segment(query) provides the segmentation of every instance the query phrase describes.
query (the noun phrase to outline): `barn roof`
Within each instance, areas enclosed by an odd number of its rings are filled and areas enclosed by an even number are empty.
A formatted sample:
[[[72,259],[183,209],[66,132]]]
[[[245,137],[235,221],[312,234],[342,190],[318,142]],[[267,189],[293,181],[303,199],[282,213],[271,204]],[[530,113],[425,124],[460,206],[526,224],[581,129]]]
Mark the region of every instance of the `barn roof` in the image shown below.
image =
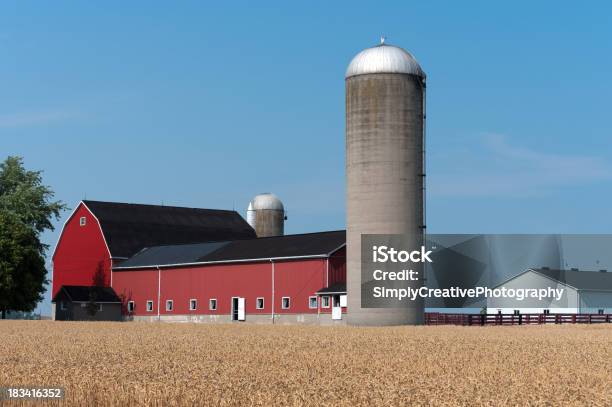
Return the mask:
[[[59,295],[66,294],[69,299],[74,302],[87,302],[92,299],[91,294],[95,294],[95,302],[121,302],[120,298],[116,294],[114,290],[110,287],[86,286],[74,286],[66,285],[61,287],[61,288],[55,296],[52,301],[56,303]]]
[[[118,258],[128,258],[144,248],[158,245],[256,238],[255,232],[241,216],[235,211],[192,208],[152,205],[105,202],[85,200],[84,204],[96,217],[100,223],[105,240],[111,253],[111,257]]]
[[[612,273],[601,271],[597,272],[593,271],[565,270],[540,268],[538,269],[532,269],[533,271],[570,286],[579,290],[612,291]]]
[[[346,283],[347,282],[338,282],[328,287],[324,287],[318,290],[316,293],[321,295],[328,294],[332,294],[345,293],[347,292]]]
[[[346,238],[346,231],[335,231],[290,235],[243,240],[195,244],[158,246],[146,249],[120,264],[114,270],[205,263],[234,262],[253,260],[261,260],[312,257],[325,257],[334,252],[345,244]]]

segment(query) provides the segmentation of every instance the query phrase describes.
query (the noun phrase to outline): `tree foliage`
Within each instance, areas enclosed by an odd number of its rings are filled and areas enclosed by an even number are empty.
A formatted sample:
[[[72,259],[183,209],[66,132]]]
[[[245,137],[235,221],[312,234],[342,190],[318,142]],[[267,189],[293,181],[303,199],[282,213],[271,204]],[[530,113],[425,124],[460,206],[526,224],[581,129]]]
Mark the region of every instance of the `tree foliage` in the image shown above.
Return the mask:
[[[43,299],[44,287],[47,282],[44,255],[44,248],[40,243],[36,234],[15,216],[8,212],[0,211],[0,309],[4,315],[7,310],[32,311],[38,302]]]
[[[60,201],[53,201],[54,194],[50,187],[43,185],[41,171],[29,171],[24,168],[22,159],[18,157],[8,157],[0,166],[0,308],[3,318],[7,310],[20,311],[32,311],[43,297],[46,282],[45,255],[47,246],[40,241],[40,234],[46,230],[53,230],[52,220],[59,218],[61,212],[66,206]]]
[[[20,157],[9,156],[0,166],[0,211],[12,213],[38,234],[46,230],[54,230],[52,219],[58,219],[61,213],[66,207],[61,201],[52,201],[54,194],[51,188],[42,184],[42,171],[29,171],[24,168],[23,161]]]

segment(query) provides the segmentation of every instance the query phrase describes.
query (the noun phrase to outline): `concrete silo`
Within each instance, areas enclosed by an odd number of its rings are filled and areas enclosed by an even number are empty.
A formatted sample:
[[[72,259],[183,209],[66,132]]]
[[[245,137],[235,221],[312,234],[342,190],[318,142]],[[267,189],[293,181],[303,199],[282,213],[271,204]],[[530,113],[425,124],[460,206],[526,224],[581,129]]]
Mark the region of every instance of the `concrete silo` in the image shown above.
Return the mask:
[[[255,230],[257,237],[261,237],[280,236],[284,234],[284,223],[286,216],[283,204],[277,196],[271,193],[263,193],[254,197],[249,203],[247,211],[247,221],[251,227]]]
[[[363,50],[354,57],[346,72],[346,164],[347,186],[347,269],[348,323],[355,325],[382,325],[419,324],[423,322],[423,302],[410,304],[410,308],[362,308],[361,297],[361,234],[401,234],[407,236],[410,245],[417,249],[424,244],[425,214],[424,195],[425,182],[424,165],[425,75],[413,56],[401,48],[385,44],[383,38],[380,45]],[[424,268],[422,264],[414,264],[413,269],[423,276]]]

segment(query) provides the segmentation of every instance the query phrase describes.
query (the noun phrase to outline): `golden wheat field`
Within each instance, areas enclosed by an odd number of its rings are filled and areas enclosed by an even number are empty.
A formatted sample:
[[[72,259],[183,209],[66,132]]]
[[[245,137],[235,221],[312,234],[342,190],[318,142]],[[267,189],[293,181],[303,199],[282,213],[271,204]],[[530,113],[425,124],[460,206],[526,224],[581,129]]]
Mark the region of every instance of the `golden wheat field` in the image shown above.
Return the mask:
[[[66,390],[65,405],[93,406],[164,405],[477,405],[507,406],[512,405],[612,405],[612,326],[593,325],[589,326],[429,327],[376,328],[130,323],[26,321],[0,321],[0,386],[63,386]],[[50,403],[32,402],[36,406]]]

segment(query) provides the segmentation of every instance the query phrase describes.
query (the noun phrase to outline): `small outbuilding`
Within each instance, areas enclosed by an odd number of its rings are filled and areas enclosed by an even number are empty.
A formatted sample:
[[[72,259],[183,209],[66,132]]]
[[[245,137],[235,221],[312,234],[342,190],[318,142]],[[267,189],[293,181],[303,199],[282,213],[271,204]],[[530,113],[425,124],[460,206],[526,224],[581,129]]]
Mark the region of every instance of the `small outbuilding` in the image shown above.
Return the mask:
[[[53,299],[55,314],[55,320],[82,321],[88,320],[103,321],[122,321],[122,305],[121,300],[111,287],[85,286],[62,286]]]
[[[605,270],[597,271],[581,271],[577,269],[565,270],[545,268],[530,268],[493,288],[515,294],[508,297],[488,298],[487,305],[488,313],[517,314],[546,314],[550,313],[583,314],[607,314],[612,313],[612,274]],[[527,293],[519,290],[562,290],[562,294],[559,298],[549,297],[540,299],[531,297],[518,299],[518,295]]]

